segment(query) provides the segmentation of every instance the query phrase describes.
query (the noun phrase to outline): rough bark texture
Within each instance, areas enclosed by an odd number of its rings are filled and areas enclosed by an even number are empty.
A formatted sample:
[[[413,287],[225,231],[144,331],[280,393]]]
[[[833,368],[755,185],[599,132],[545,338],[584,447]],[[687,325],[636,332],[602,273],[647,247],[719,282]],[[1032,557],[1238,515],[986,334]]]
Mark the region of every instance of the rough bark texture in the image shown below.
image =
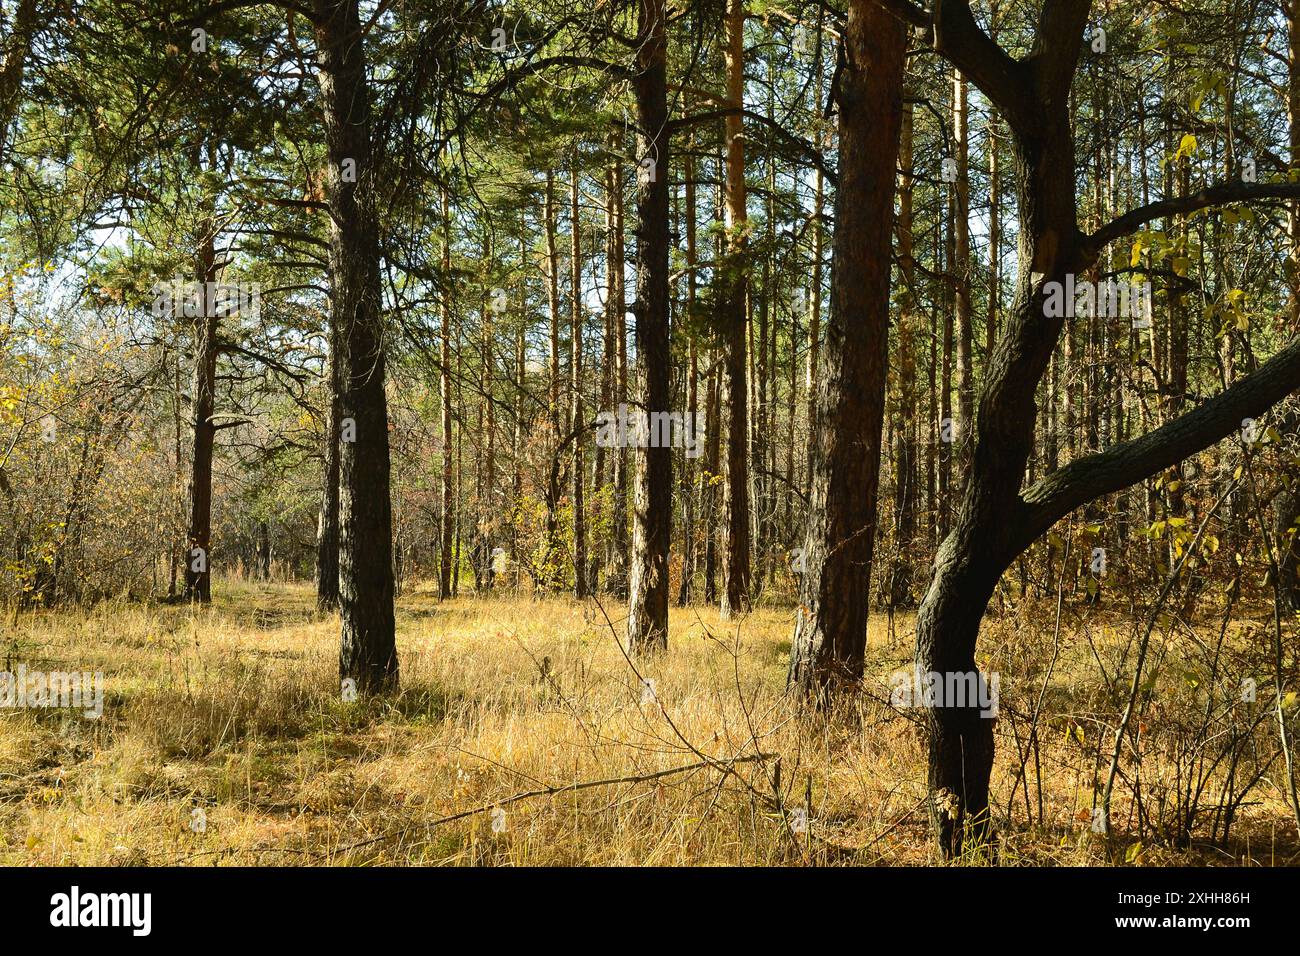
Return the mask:
[[[836,684],[855,681],[862,676],[869,605],[869,582],[874,543],[888,348],[891,226],[902,107],[902,83],[906,36],[903,25],[868,0],[854,0],[849,9],[844,60],[838,87],[840,118],[840,168],[836,202],[830,313],[819,367],[811,447],[811,494],[804,548],[804,565],[788,681],[797,692],[822,697]]]
[[[330,246],[333,304],[338,321],[341,414],[345,425],[350,418],[355,427],[355,440],[340,443],[340,601],[341,615],[340,676],[365,693],[395,688],[399,676],[395,640],[389,445],[375,187],[370,130],[370,98],[357,0],[314,0],[318,71],[328,164],[327,199],[331,215]]]
[[[637,153],[640,163],[637,182],[637,295],[634,307],[640,405],[647,415],[669,411],[669,140],[667,127],[666,52],[666,11],[664,0],[641,0],[637,41],[637,71],[633,81],[637,110]],[[671,451],[669,447],[633,449],[636,459],[634,525],[627,641],[633,649],[667,648],[669,595],[668,556],[671,528]]]

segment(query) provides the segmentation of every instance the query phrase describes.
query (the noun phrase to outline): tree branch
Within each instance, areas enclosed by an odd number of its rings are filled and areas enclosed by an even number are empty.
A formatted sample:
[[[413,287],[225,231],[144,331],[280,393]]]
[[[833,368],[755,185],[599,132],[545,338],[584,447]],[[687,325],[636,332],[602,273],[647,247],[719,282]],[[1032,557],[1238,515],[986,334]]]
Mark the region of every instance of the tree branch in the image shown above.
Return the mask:
[[[1300,339],[1294,340],[1252,374],[1240,380],[1205,403],[1144,436],[1072,462],[1041,479],[1020,496],[1024,511],[1020,518],[1025,547],[1072,510],[1103,495],[1127,488],[1214,444],[1241,428],[1244,419],[1260,415],[1300,386]]]
[[[746,119],[770,130],[799,151],[806,160],[819,170],[832,185],[837,185],[837,175],[835,170],[827,166],[822,153],[813,143],[786,130],[771,118],[747,109],[741,109],[733,105],[701,113],[693,114],[670,121],[667,125],[670,134],[675,133],[686,127],[710,121],[739,113]]]
[[[1134,209],[1112,220],[1084,239],[1084,248],[1091,260],[1106,244],[1129,235],[1153,220],[1196,211],[1214,206],[1268,199],[1300,199],[1300,183],[1252,183],[1233,181],[1214,185],[1185,196],[1161,200]]]
[[[1014,129],[1024,131],[1030,129],[1036,118],[1029,75],[1024,66],[1009,55],[980,28],[971,11],[968,0],[935,0],[932,22],[935,49],[943,55],[982,91],[1004,114]],[[890,8],[901,0],[887,0]]]

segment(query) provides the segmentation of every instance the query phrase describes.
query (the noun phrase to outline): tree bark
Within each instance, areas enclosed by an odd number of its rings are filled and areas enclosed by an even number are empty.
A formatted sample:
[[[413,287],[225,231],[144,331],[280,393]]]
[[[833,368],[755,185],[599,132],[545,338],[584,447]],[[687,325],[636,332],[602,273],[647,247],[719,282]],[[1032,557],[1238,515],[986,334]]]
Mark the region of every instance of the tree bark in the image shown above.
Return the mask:
[[[219,348],[218,338],[219,322],[207,297],[208,283],[214,281],[217,274],[213,220],[207,218],[201,228],[204,234],[196,260],[195,279],[201,290],[198,294],[198,315],[194,317],[195,338],[191,382],[191,469],[188,487],[189,519],[184,572],[185,600],[207,603],[211,598],[211,521],[213,458],[216,430],[213,416],[215,409],[215,371]]]
[[[888,352],[889,299],[895,174],[901,129],[903,66],[907,41],[904,26],[870,0],[852,0],[844,41],[844,60],[837,92],[840,121],[840,166],[836,200],[830,311],[819,370],[811,447],[812,480],[801,583],[788,682],[798,692],[824,700],[836,687],[862,678],[869,606],[869,584],[874,542]]]
[[[399,679],[395,637],[390,465],[376,198],[376,172],[373,166],[370,121],[371,102],[357,0],[314,0],[318,74],[328,163],[327,200],[330,210],[330,265],[333,282],[333,303],[339,322],[339,363],[341,411],[345,428],[351,419],[355,440],[340,443],[340,603],[341,611],[340,676],[365,693],[394,689]]]
[[[669,146],[666,74],[666,0],[641,0],[637,35],[636,72],[632,80],[637,107],[637,285],[634,312],[641,411],[648,415],[668,412],[670,359],[669,342]],[[668,560],[672,511],[672,468],[670,447],[636,448],[635,506],[628,628],[628,645],[636,651],[667,648],[669,591]]]

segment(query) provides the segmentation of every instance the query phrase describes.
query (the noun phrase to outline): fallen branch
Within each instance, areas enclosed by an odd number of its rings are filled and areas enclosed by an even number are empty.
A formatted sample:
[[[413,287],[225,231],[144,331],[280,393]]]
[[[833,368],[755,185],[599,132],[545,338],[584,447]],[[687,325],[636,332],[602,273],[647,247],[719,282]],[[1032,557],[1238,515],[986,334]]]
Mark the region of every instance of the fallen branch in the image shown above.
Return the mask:
[[[428,830],[441,825],[535,797],[552,795],[620,784],[646,782],[678,774],[721,765],[729,772],[735,765],[775,758],[775,754],[758,753],[725,761],[707,760],[651,773],[577,782],[560,786],[545,787],[519,793],[472,808],[432,820],[424,824],[415,824],[385,833],[379,836],[332,850],[331,854],[348,852],[403,835],[421,826]]]

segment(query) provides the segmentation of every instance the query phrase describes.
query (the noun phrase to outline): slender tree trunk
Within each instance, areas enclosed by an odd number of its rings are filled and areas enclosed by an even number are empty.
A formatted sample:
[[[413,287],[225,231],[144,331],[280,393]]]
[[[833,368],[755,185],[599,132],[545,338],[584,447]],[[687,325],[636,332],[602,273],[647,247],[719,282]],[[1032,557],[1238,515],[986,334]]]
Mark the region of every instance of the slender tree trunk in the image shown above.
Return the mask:
[[[603,319],[599,406],[599,411],[616,411],[613,399],[617,369],[617,354],[615,342],[615,297],[613,293],[615,260],[613,229],[615,221],[613,205],[614,171],[607,166],[603,173],[605,229],[606,299]],[[603,519],[608,505],[602,491],[612,488],[613,481],[606,482],[610,459],[618,459],[623,451],[616,448],[608,452],[603,444],[597,444],[594,467],[594,486],[599,496],[597,514]],[[592,592],[600,591],[600,573],[602,566],[606,569],[606,590],[609,586],[608,574],[611,566],[611,541],[595,541],[593,536],[589,568],[589,581]]]
[[[724,347],[728,427],[724,508],[727,532],[721,613],[724,619],[749,610],[751,587],[751,560],[748,452],[746,317],[747,288],[746,241],[747,222],[743,120],[737,112],[726,117],[726,224],[728,243],[723,299],[720,309]],[[727,0],[727,43],[726,54],[728,99],[732,104],[744,105],[744,0]]]
[[[454,503],[451,369],[452,311],[448,297],[444,296],[440,306],[441,318],[440,325],[439,358],[440,362],[439,397],[441,423],[441,521],[439,575],[439,599],[444,600],[452,596],[453,538]],[[444,274],[450,274],[451,260],[450,237],[450,206],[447,191],[443,189],[442,196],[443,236],[442,261]]]
[[[548,305],[550,318],[550,410],[553,429],[557,442],[564,431],[559,391],[560,387],[560,309],[558,280],[559,262],[556,234],[556,206],[554,176],[548,169],[546,177],[545,200],[544,208]]]
[[[811,431],[815,411],[821,328],[824,239],[823,225],[825,198],[822,172],[819,168],[814,174],[814,199],[812,232],[813,240],[812,274],[809,301],[808,349],[805,382],[807,397],[807,427]],[[807,478],[811,482],[811,462],[809,460]],[[805,494],[811,490],[805,482]]]
[[[897,387],[893,403],[893,424],[895,483],[894,506],[895,548],[888,592],[891,607],[913,606],[913,575],[910,556],[916,525],[918,467],[916,434],[919,398],[916,379],[915,330],[917,304],[913,212],[913,110],[909,104],[904,106],[901,121],[899,156],[900,169],[897,226],[899,268],[901,281],[896,374]]]
[[[721,401],[720,360],[714,351],[706,381],[706,396],[705,463],[700,483],[703,514],[702,518],[704,557],[703,563],[704,603],[714,605],[718,602],[717,585],[717,538],[715,527],[718,509],[718,489],[714,479],[720,472]]]
[[[1300,610],[1300,534],[1293,530],[1300,522],[1300,485],[1294,485],[1279,495],[1275,506],[1274,529],[1281,553],[1279,584],[1284,599],[1293,611]],[[1286,9],[1288,29],[1288,158],[1291,170],[1300,169],[1300,5],[1293,0]],[[1289,255],[1293,266],[1288,275],[1290,327],[1292,336],[1300,329],[1300,201],[1288,204],[1288,229]],[[1300,428],[1300,416],[1292,413],[1283,420],[1281,431],[1292,438]]]
[[[960,430],[961,424],[953,419],[952,396],[954,325],[957,297],[955,259],[955,202],[950,201],[947,208],[944,236],[945,267],[942,318],[942,349],[939,392],[939,404],[938,489],[938,518],[940,539],[947,534],[951,526],[954,456],[954,445],[961,440]]]
[[[695,463],[690,457],[685,457],[680,485],[684,492],[683,551],[682,571],[678,599],[678,606],[688,606],[692,599],[696,552],[695,541],[697,496],[694,483]],[[684,157],[684,210],[686,245],[687,291],[686,310],[689,324],[695,317],[697,284],[696,207],[695,169],[693,152],[688,151]],[[686,427],[694,430],[698,405],[698,359],[695,335],[688,331]],[[697,441],[703,437],[691,431]]]
[[[611,245],[612,255],[610,285],[613,330],[616,339],[614,351],[616,362],[612,407],[616,408],[628,401],[627,329],[626,321],[624,219],[622,170],[616,165],[611,167],[611,199],[613,214]],[[612,512],[612,560],[607,579],[610,592],[617,597],[626,598],[629,592],[629,540],[627,507],[629,495],[628,449],[621,449],[613,457],[614,498]]]
[[[957,334],[957,378],[958,412],[954,430],[962,449],[968,447],[965,438],[970,432],[974,391],[972,349],[973,343],[969,224],[970,208],[968,118],[967,83],[958,70],[953,72],[953,124],[957,166],[957,179],[954,190],[955,252],[953,267],[955,283]]]
[[[494,584],[495,566],[493,554],[499,520],[496,499],[496,408],[493,398],[495,382],[495,350],[492,307],[485,305],[482,314],[481,381],[483,430],[482,487],[479,500],[480,516],[478,524],[482,570],[480,579],[485,590],[491,590]],[[491,248],[485,244],[484,259],[490,261],[492,254]]]
[[[584,420],[582,398],[583,352],[583,322],[580,205],[578,153],[573,152],[570,190],[572,307],[571,314],[571,422],[574,429],[580,428]],[[574,596],[580,599],[588,596],[585,513],[583,436],[572,443],[572,491],[574,547],[572,561],[574,572]]]
[[[339,598],[339,500],[341,403],[338,384],[337,337],[332,311],[327,318],[329,350],[325,372],[327,394],[324,412],[324,428],[322,452],[322,484],[317,543],[317,605],[323,612],[338,608]]]

